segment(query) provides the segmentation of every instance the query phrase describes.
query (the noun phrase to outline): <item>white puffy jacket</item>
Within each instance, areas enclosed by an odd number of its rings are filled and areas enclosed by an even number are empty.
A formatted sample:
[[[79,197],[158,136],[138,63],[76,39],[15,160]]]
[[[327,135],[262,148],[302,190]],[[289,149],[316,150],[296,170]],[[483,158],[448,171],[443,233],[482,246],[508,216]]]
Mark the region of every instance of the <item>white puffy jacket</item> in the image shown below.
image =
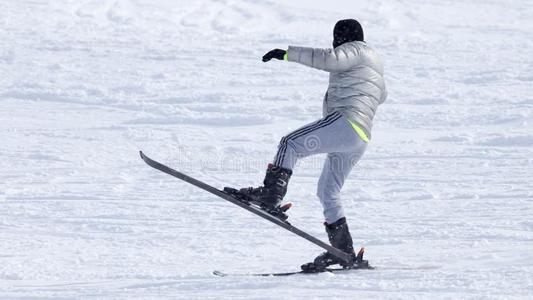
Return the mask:
[[[343,44],[333,49],[326,49],[289,46],[288,53],[288,61],[297,62],[304,65],[329,72],[329,86],[324,101],[324,115],[337,111],[341,113],[351,121],[357,123],[370,138],[371,134],[372,122],[378,106],[386,100],[387,94],[385,82],[383,77],[384,71],[383,65],[376,52],[364,42],[355,41]]]

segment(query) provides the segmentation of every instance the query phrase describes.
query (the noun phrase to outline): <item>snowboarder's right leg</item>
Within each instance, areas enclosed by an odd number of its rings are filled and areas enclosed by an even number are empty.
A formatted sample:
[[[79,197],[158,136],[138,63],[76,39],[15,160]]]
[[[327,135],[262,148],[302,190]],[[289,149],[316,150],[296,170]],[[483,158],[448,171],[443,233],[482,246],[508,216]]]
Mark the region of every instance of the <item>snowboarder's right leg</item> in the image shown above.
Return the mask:
[[[343,217],[344,215],[340,193],[346,179],[349,175],[356,164],[364,153],[366,149],[367,144],[359,139],[355,151],[349,152],[344,152],[328,153],[324,166],[317,185],[317,195],[321,202],[326,223],[333,224]]]
[[[349,254],[353,254],[355,261],[355,255],[352,238],[348,228],[345,216],[333,223],[329,224],[325,222],[324,224],[326,232],[327,232],[329,241],[332,246]],[[328,252],[325,252],[316,257],[312,263],[302,265],[302,269],[307,272],[317,272],[322,271],[331,265],[340,264],[344,267],[349,267],[349,265],[335,256]]]
[[[353,255],[355,261],[356,255],[354,251],[352,238],[348,228],[342,207],[340,196],[340,192],[345,180],[366,149],[366,144],[362,140],[357,151],[342,153],[329,153],[325,163],[318,183],[317,194],[323,206],[326,221],[324,224],[331,245],[336,248],[345,252]],[[329,252],[321,253],[312,263],[304,264],[301,269],[308,272],[322,271],[327,267],[334,264],[340,264],[344,267],[351,267],[344,262],[340,260]]]

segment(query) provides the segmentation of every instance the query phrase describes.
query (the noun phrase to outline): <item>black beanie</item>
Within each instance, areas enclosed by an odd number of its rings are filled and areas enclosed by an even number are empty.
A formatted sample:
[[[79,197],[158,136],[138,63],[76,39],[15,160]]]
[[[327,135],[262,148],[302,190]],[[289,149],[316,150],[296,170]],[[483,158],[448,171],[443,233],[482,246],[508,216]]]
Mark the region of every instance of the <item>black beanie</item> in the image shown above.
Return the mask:
[[[354,19],[344,19],[346,20],[341,20],[336,23],[334,28],[333,35],[334,36],[333,45],[334,48],[339,46],[347,42],[358,41],[364,41],[364,35],[362,27],[358,21]]]

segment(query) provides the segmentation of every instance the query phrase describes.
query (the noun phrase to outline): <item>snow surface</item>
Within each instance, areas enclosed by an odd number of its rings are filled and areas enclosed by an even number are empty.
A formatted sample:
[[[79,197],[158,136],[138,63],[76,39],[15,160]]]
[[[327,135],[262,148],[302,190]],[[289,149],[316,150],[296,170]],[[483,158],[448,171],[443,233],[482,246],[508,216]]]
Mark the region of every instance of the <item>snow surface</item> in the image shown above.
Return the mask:
[[[533,5],[527,0],[457,1],[392,1],[150,0],[2,0],[0,10],[0,299],[325,299],[462,299],[533,298],[533,20]],[[328,74],[285,62],[261,63],[260,58],[268,49],[290,45],[329,47],[334,21],[350,17],[358,18],[365,25],[367,40],[384,58],[390,97],[377,113],[371,146],[342,191],[355,244],[367,247],[367,257],[377,270],[334,275],[254,278],[246,276],[218,278],[210,273],[215,270],[240,274],[250,272],[293,271],[319,253],[321,249],[234,206],[148,167],[140,160],[137,150],[218,187],[258,185],[282,135],[319,117]],[[314,192],[323,157],[313,157],[298,164],[287,198],[295,203],[290,219],[296,225],[325,240],[320,206]]]

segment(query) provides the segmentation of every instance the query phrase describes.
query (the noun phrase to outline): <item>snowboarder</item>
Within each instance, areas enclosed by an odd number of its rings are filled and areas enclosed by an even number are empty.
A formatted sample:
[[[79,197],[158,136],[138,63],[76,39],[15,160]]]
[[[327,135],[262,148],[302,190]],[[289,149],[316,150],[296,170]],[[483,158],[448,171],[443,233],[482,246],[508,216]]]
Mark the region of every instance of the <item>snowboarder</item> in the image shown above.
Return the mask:
[[[332,246],[355,256],[352,240],[340,198],[340,191],[347,176],[363,154],[371,137],[372,122],[378,106],[386,100],[387,93],[383,75],[383,65],[378,56],[365,42],[363,30],[359,22],[353,19],[347,19],[336,22],[333,32],[333,49],[325,49],[289,46],[288,50],[274,49],[265,54],[262,59],[265,63],[274,58],[300,64],[329,72],[329,85],[323,101],[323,118],[302,127],[281,138],[273,163],[268,166],[262,186],[255,188],[243,188],[238,192],[268,209],[278,208],[286,193],[288,184],[297,160],[301,158],[320,153],[328,153],[318,184],[317,195],[322,203],[325,220],[325,229]],[[344,267],[350,267],[329,252],[324,252],[312,262],[301,267],[303,268],[321,270],[333,264],[340,264]]]

